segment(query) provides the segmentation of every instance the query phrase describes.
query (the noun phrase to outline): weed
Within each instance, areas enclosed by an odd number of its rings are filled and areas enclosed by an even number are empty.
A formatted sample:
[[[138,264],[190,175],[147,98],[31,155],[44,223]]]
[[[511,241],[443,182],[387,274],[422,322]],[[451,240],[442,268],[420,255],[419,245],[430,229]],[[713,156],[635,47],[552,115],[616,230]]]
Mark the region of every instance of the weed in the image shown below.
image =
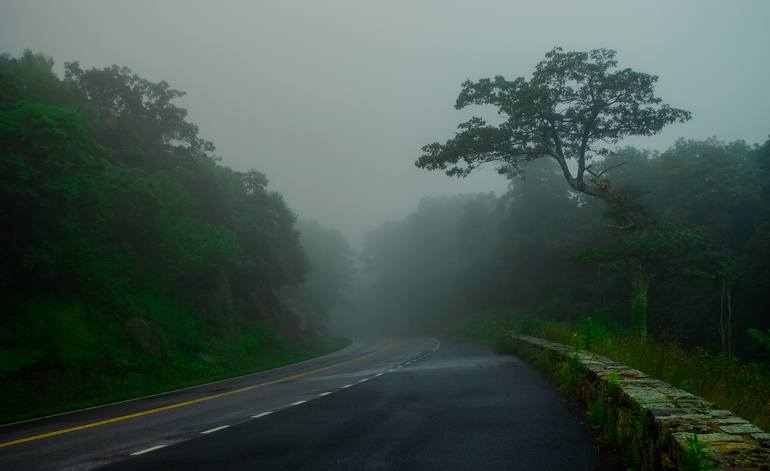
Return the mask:
[[[741,364],[737,359],[709,353],[702,348],[686,348],[671,338],[649,338],[645,341],[630,333],[611,328],[597,321],[595,316],[587,317],[577,325],[564,322],[551,321],[524,315],[519,312],[507,311],[500,313],[494,325],[485,326],[489,336],[493,328],[508,329],[503,331],[536,336],[569,345],[576,349],[585,349],[607,357],[660,379],[677,387],[702,397],[721,408],[727,409],[763,428],[770,428],[770,366],[766,363]],[[565,390],[574,389],[575,377],[570,367],[563,367],[555,381]],[[754,336],[763,339],[765,334]]]
[[[694,434],[688,438],[684,451],[684,463],[686,471],[706,471],[710,469],[711,460],[707,451],[706,452],[707,444],[699,442],[697,434]]]
[[[590,422],[593,426],[602,428],[606,425],[608,421],[608,417],[607,410],[601,402],[597,401],[590,405],[587,412],[587,416]]]

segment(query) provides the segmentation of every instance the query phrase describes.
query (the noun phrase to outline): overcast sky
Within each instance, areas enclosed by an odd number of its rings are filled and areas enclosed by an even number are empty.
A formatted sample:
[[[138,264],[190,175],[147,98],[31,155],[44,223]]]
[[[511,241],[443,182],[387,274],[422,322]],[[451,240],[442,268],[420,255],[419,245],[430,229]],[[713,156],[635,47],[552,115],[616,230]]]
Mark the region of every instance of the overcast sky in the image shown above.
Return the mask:
[[[504,191],[508,182],[490,170],[462,181],[416,169],[413,164],[421,145],[448,138],[468,114],[452,109],[461,81],[500,74],[510,78],[529,74],[544,53],[556,45],[579,50],[601,47],[617,49],[621,65],[660,76],[658,91],[668,103],[693,111],[692,122],[671,126],[658,136],[630,141],[634,144],[663,150],[679,137],[703,138],[714,135],[725,140],[765,141],[770,130],[770,1],[562,1],[320,1],[76,1],[0,0],[0,51],[18,55],[25,47],[54,57],[59,71],[63,62],[78,60],[84,68],[123,64],[150,80],[166,80],[189,95],[181,101],[205,138],[213,141],[224,163],[239,170],[254,168],[266,173],[273,189],[280,191],[297,214],[339,228],[357,244],[364,232],[382,221],[404,216],[422,196],[461,192]]]

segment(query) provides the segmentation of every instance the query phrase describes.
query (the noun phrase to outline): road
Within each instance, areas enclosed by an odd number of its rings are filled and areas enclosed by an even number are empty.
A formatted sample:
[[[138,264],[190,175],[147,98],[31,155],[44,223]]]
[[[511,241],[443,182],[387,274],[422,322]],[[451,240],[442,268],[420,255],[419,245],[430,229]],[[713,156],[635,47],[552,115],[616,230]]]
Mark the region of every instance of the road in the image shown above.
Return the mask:
[[[514,357],[498,355],[484,347],[425,338],[396,338],[379,340],[358,341],[336,353],[299,364],[202,386],[0,428],[0,469],[198,470],[262,469],[445,470],[603,470],[618,469],[596,452],[592,435],[538,371]]]

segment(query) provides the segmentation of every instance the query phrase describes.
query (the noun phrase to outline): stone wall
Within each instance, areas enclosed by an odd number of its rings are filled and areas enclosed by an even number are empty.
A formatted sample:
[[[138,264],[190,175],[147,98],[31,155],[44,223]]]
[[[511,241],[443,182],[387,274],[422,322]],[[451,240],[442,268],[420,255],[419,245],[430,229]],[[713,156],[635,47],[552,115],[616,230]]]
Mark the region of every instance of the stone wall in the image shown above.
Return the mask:
[[[605,440],[612,442],[626,462],[636,470],[651,470],[699,469],[695,462],[708,463],[704,469],[729,470],[770,470],[770,434],[726,410],[720,410],[705,400],[633,369],[600,356],[560,344],[533,337],[511,335],[506,340],[506,347],[526,361],[536,364],[548,372],[560,386],[586,404],[591,419],[603,428],[602,435]],[[694,450],[704,446],[703,453]],[[699,445],[693,446],[695,436]]]

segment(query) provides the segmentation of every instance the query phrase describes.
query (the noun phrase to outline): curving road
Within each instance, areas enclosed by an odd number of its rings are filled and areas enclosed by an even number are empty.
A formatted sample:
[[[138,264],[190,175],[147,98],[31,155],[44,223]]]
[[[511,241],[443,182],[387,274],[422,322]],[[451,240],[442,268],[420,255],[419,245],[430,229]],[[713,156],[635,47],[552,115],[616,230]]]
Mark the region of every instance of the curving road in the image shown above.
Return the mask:
[[[0,469],[16,470],[35,469],[191,469],[272,469],[473,470],[489,469],[554,470],[592,470],[617,469],[596,453],[591,435],[539,372],[514,357],[497,355],[484,347],[425,338],[394,338],[356,341],[344,350],[299,364],[188,389],[4,427],[0,427]]]

